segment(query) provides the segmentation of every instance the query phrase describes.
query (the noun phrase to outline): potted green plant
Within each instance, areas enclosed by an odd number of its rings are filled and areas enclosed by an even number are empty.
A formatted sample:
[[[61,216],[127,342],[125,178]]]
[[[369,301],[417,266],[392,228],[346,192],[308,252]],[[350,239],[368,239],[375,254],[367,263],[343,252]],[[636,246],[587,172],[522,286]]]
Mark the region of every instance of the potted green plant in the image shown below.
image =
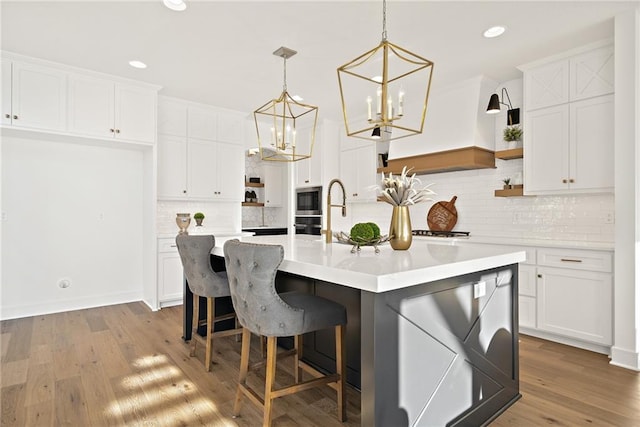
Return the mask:
[[[205,216],[202,212],[197,212],[194,214],[194,218],[196,221],[196,226],[202,226],[203,218],[204,220]]]
[[[511,179],[508,177],[502,180],[504,184],[503,187],[503,189],[511,189],[511,184],[510,186]]]
[[[517,125],[507,126],[503,131],[503,138],[509,145],[510,143],[514,144],[518,141],[521,141],[522,137],[523,131],[521,127]]]

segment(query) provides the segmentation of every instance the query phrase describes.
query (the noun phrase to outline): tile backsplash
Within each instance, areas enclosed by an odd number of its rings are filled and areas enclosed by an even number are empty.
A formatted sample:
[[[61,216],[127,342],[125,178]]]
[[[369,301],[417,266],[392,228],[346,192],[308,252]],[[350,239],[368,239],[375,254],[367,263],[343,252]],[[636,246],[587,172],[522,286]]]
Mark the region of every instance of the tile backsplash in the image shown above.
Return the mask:
[[[454,230],[467,231],[476,236],[493,236],[524,239],[542,239],[576,241],[614,242],[614,225],[612,221],[614,214],[614,195],[610,193],[605,194],[519,197],[494,197],[494,190],[502,188],[502,178],[513,177],[522,172],[522,160],[496,160],[496,169],[487,169],[451,172],[418,176],[423,184],[434,183],[431,187],[437,194],[433,197],[434,201],[416,205],[410,208],[413,229],[427,229],[426,216],[435,201],[449,201],[455,195],[458,220]],[[346,231],[356,222],[373,221],[379,224],[384,232],[388,228],[391,214],[391,206],[385,203],[350,204],[346,219],[335,212],[332,217],[334,231],[342,230]]]
[[[190,228],[195,226],[195,221],[192,216],[197,212],[202,212],[205,216],[203,223],[207,228],[213,231],[227,232],[232,231],[240,231],[241,227],[241,217],[240,204],[237,202],[207,202],[185,201],[158,201],[157,206],[157,230],[158,234],[170,234],[177,233],[178,229],[175,219],[178,212],[190,213],[192,218]]]

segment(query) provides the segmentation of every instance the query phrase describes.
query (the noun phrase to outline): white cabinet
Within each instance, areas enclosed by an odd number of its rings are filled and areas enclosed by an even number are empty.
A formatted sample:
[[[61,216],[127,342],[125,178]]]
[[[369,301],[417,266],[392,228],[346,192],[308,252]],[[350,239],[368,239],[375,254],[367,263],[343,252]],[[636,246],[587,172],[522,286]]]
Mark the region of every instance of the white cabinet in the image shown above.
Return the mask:
[[[158,298],[160,307],[164,307],[182,304],[184,288],[183,269],[181,261],[174,238],[164,238],[158,240],[158,258],[157,263],[158,269],[157,274]]]
[[[598,49],[591,50],[582,54],[574,56],[569,59],[569,101],[575,101],[614,93],[614,51],[613,46],[606,46]]]
[[[377,162],[376,145],[371,143],[353,148],[342,150],[340,154],[340,176],[345,186],[347,202],[376,202],[376,192],[371,190],[371,186],[376,184]]]
[[[188,173],[187,188],[187,194],[189,198],[241,202],[243,198],[243,184],[242,180],[243,172],[243,148],[239,145],[189,138],[187,146],[187,169]]]
[[[264,182],[264,207],[283,207],[283,197],[285,185],[284,182],[284,174],[285,170],[283,165],[277,164],[266,164],[263,166]]]
[[[614,131],[613,64],[613,46],[607,45],[582,50],[559,59],[555,58],[548,63],[537,63],[532,66],[522,66],[524,73],[525,112],[524,129],[524,191],[526,195],[545,195],[554,194],[612,192],[614,185],[614,154],[613,145]]]
[[[186,137],[158,134],[158,141],[157,159],[158,177],[158,186],[157,191],[159,199],[183,198],[187,198],[187,141]]]
[[[554,340],[595,350],[604,349],[612,344],[613,295],[612,252],[561,248],[527,248],[527,263],[519,265],[519,324],[522,332]],[[593,349],[590,345],[599,346]]]
[[[156,128],[156,94],[155,90],[128,84],[117,83],[113,81],[79,74],[70,74],[69,79],[69,132],[96,137],[114,138],[126,140],[151,143],[155,142]]]
[[[539,110],[528,112],[525,121],[524,164],[525,194],[581,193],[614,191],[614,153],[613,149],[614,123],[614,102],[613,95],[606,95]]]
[[[215,108],[160,96],[158,112],[159,133],[158,138],[158,198],[174,200],[197,200],[242,202],[243,198],[243,148],[241,144],[244,133],[244,122],[242,115],[219,111]]]
[[[315,141],[311,158],[300,160],[295,162],[296,187],[322,186],[322,157],[320,144],[318,143],[321,138],[322,129],[318,126],[316,129]],[[308,153],[311,145],[312,136],[312,128],[303,128],[297,130],[297,143],[302,153]]]
[[[67,74],[61,70],[44,66],[3,59],[2,64],[2,124],[23,128],[59,131],[66,131],[67,83]]]
[[[547,249],[539,249],[539,255],[537,277],[538,321],[538,329],[602,345],[612,345],[612,300],[613,296],[612,257],[610,253],[598,251]]]
[[[568,102],[569,98],[568,82],[569,74],[569,64],[567,60],[563,60],[543,65],[524,72],[524,90],[525,110],[529,111],[541,108],[562,104]]]

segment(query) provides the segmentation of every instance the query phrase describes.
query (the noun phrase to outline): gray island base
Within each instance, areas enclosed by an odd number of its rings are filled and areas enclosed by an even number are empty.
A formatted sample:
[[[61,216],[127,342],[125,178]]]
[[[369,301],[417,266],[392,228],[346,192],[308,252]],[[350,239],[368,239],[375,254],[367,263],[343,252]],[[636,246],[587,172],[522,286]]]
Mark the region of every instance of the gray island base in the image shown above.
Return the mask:
[[[292,237],[279,239],[262,237],[242,238],[257,243],[285,245],[285,258],[277,278],[279,289],[312,292],[344,304],[348,309],[347,342],[348,381],[361,389],[361,425],[366,426],[392,427],[413,426],[485,426],[519,398],[517,283],[518,262],[524,261],[524,252],[511,252],[481,245],[472,248],[415,241],[410,251],[394,251],[387,247],[381,254],[350,254],[346,245],[324,244],[318,241],[299,241]],[[319,332],[311,339],[305,339],[305,357],[321,369],[334,370],[332,342]],[[222,255],[217,245],[213,255]]]

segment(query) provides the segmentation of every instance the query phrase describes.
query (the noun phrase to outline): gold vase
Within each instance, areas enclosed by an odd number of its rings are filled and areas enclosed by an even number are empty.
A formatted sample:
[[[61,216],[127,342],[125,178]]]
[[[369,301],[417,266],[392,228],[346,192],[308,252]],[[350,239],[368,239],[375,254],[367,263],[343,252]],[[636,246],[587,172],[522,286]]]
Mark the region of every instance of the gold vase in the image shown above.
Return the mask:
[[[412,240],[412,232],[409,209],[409,206],[394,206],[392,214],[389,232],[390,239],[389,241],[392,248],[396,250],[407,250],[411,246]]]

